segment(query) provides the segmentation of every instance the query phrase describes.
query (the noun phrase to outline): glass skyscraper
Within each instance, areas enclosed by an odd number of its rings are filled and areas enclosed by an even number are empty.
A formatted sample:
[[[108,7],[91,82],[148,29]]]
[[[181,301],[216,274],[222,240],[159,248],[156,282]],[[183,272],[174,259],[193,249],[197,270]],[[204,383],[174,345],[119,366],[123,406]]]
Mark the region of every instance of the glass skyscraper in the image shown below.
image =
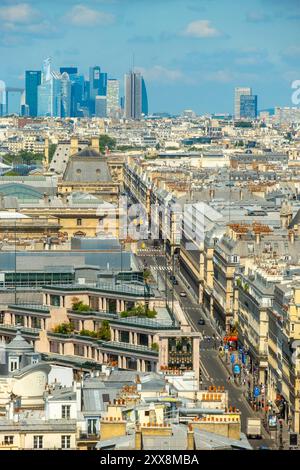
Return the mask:
[[[60,74],[62,74],[66,72],[69,76],[72,75],[77,75],[78,73],[78,68],[76,67],[60,67]]]
[[[95,100],[95,115],[96,117],[105,118],[107,115],[107,100],[106,96],[102,96],[98,95]]]
[[[100,82],[99,93],[98,95],[102,96],[106,96],[107,94],[107,73],[101,73],[100,76]]]
[[[70,117],[71,115],[71,82],[69,76],[67,72],[64,72],[61,76],[61,111],[60,116],[63,117]]]
[[[140,119],[142,112],[142,77],[140,73],[131,71],[131,72],[125,75],[125,117],[128,119]]]
[[[241,95],[240,98],[240,118],[251,119],[255,119],[257,116],[257,95]]]
[[[25,76],[25,102],[28,107],[28,115],[32,117],[36,117],[38,113],[38,88],[41,83],[41,71],[35,71],[29,70],[31,71],[26,71]]]
[[[62,109],[62,99],[61,76],[55,72],[51,72],[48,80],[44,80],[38,88],[38,116],[60,117]]]
[[[145,83],[144,78],[142,78],[142,114],[146,116],[148,115],[148,100],[147,91]]]
[[[243,95],[252,95],[252,89],[248,87],[237,87],[235,88],[234,107],[234,115],[235,119],[240,119],[240,97]]]

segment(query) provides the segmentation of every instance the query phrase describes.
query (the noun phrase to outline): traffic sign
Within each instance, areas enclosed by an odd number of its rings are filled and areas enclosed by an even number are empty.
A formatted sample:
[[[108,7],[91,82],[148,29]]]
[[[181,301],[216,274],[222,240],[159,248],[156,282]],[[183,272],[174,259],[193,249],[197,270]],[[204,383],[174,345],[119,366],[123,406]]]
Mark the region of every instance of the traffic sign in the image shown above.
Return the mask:
[[[233,368],[234,375],[235,374],[240,374],[241,370],[239,364],[235,364]]]

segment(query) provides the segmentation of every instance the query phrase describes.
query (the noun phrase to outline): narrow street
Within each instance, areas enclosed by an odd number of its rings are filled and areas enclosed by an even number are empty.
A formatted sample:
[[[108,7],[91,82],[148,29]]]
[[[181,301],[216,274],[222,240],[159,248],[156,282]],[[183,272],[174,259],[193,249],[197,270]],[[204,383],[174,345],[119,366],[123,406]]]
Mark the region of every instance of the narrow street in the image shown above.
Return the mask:
[[[193,330],[198,331],[202,334],[202,339],[200,345],[200,358],[202,381],[203,388],[212,385],[223,386],[228,390],[229,396],[229,405],[234,406],[241,411],[241,418],[242,432],[246,433],[247,417],[259,416],[252,409],[243,395],[242,389],[233,383],[228,381],[229,373],[218,354],[219,339],[213,340],[213,334],[216,338],[221,338],[207,317],[201,306],[195,302],[181,281],[178,275],[176,277],[178,284],[173,286],[170,279],[171,271],[167,264],[167,258],[162,254],[155,254],[150,248],[149,251],[144,250],[139,257],[140,261],[146,268],[151,270],[153,276],[159,286],[160,290],[165,290],[165,283],[167,283],[167,290],[168,298],[171,302],[172,296],[172,289],[174,286],[174,299],[180,301],[181,306],[185,313]],[[251,439],[250,442],[254,449],[262,446],[266,446],[274,448],[274,442],[264,429],[262,439],[258,440]],[[205,325],[198,325],[199,317],[205,318]],[[185,291],[187,296],[182,298],[179,293]],[[211,338],[209,341],[207,337]]]

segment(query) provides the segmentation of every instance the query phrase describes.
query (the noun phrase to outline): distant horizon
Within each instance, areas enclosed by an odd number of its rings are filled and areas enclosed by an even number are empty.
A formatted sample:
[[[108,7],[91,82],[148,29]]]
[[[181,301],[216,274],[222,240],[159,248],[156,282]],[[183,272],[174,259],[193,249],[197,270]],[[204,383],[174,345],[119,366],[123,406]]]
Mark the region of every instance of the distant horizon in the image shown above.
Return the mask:
[[[291,100],[291,82],[300,79],[300,49],[298,45],[300,8],[300,1],[288,0],[284,3],[270,0],[253,0],[250,5],[241,0],[226,1],[190,0],[183,2],[179,0],[90,0],[81,3],[75,0],[63,0],[57,3],[46,0],[2,0],[0,8],[0,53],[1,59],[0,78],[10,86],[23,87],[25,70],[40,70],[45,57],[52,57],[54,68],[75,65],[86,77],[89,66],[97,65],[112,78],[118,79],[123,87],[123,75],[130,70],[134,61],[136,70],[141,72],[147,84],[150,113],[158,109],[165,109],[172,114],[179,114],[184,109],[192,109],[198,114],[211,114],[221,109],[228,113],[233,113],[233,95],[235,86],[251,87],[254,94],[258,95],[258,106],[262,109],[278,106],[293,106]]]

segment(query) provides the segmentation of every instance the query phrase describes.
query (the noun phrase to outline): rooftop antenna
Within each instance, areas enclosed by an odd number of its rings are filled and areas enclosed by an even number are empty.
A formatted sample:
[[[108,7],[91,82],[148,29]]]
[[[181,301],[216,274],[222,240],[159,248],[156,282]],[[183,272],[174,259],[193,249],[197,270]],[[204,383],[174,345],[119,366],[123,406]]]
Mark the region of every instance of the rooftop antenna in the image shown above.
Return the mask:
[[[132,57],[132,72],[134,72],[135,64],[135,56],[133,52]]]

